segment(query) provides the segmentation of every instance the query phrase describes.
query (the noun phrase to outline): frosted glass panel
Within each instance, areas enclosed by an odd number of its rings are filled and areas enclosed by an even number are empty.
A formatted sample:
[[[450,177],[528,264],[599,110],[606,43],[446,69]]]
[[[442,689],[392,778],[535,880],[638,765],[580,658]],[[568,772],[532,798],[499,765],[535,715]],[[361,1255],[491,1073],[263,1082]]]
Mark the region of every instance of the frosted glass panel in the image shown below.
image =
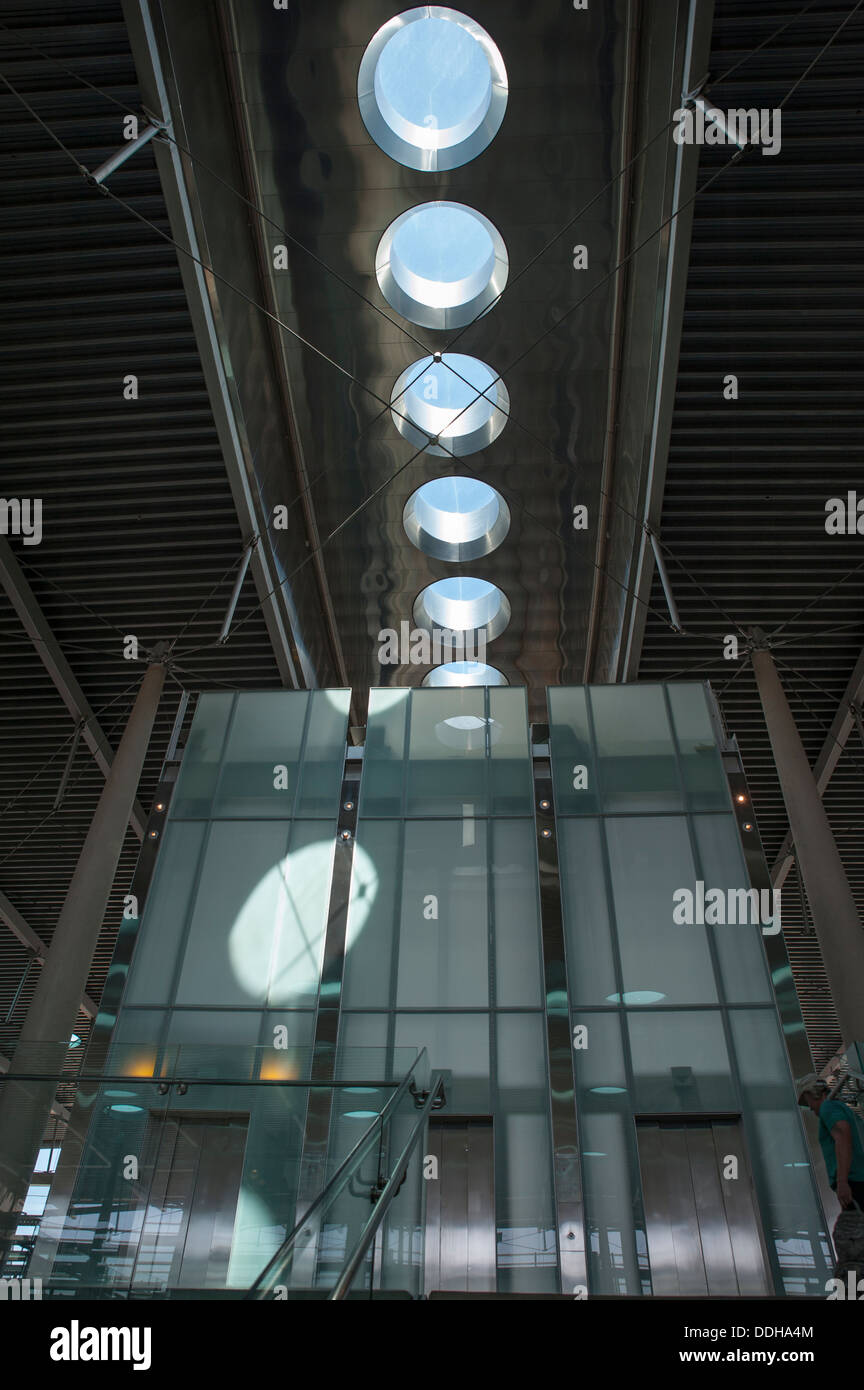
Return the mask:
[[[270,968],[269,1002],[271,1006],[297,1007],[314,1003],[317,996],[326,929],[335,843],[335,822],[294,822],[287,862],[283,867],[277,907],[272,957]]]
[[[787,1292],[824,1293],[825,1279],[831,1276],[823,1254],[824,1222],[814,1190],[809,1151],[795,1102],[787,1057],[773,1010],[730,1010],[730,1021],[744,1098],[744,1116],[756,1173],[762,1178],[763,1223],[773,1259]]]
[[[401,886],[402,823],[398,821],[364,821],[358,828],[354,851],[346,939],[346,951],[342,998],[346,1008],[387,1007],[391,1004],[392,988],[391,974],[397,909]]]
[[[572,1012],[572,1026],[585,1031],[578,1034],[579,1045],[574,1047],[573,1052],[576,1081],[577,1109],[580,1113],[583,1107],[594,1108],[605,1114],[611,1109],[629,1108],[626,1095],[627,1083],[621,1032],[621,1013],[611,1010],[604,1012]]]
[[[533,821],[499,820],[490,823],[493,891],[496,1002],[499,1007],[519,1005],[539,1007],[542,1002],[542,966],[535,826]]]
[[[284,824],[261,822],[216,822],[211,827],[177,993],[177,1003],[231,1006],[266,1004],[276,923],[285,915],[284,863],[289,831]]]
[[[667,688],[679,750],[683,778],[690,806],[694,810],[729,810],[728,785],[709,712],[706,691],[702,684],[681,684],[670,684]]]
[[[731,1003],[767,1001],[773,999],[761,926],[733,923],[712,928],[726,1000]],[[693,822],[702,875],[707,888],[719,888],[723,890],[749,889],[749,878],[743,858],[738,831],[734,820],[728,815],[695,815]],[[771,912],[770,900],[765,901]],[[736,908],[736,918],[741,915]]]
[[[632,1122],[629,1114],[613,1104],[611,1098],[591,1097],[580,1117],[581,1154],[588,1241],[590,1287],[594,1294],[618,1295],[650,1292],[646,1242],[641,1212],[638,1162]]]
[[[729,1112],[737,1109],[720,1012],[703,1010],[691,1012],[630,1013],[628,1019],[631,1053],[636,1086],[634,1109],[638,1112],[696,1113],[710,1111]]]
[[[553,780],[558,815],[573,815],[594,814],[599,807],[598,782],[590,727],[586,688],[551,688],[547,690]]]
[[[574,1168],[581,1162],[587,1232],[590,1288],[598,1293],[641,1293],[637,1241],[643,1233],[635,1135],[621,1033],[622,1015],[616,1011],[600,1013],[573,1012],[572,1025],[585,1030],[573,1052],[580,1145],[569,1159]],[[569,1156],[559,1153],[559,1163],[566,1164]]]
[[[402,815],[403,799],[403,781],[405,774],[405,745],[406,725],[411,692],[406,689],[370,689],[361,786],[360,813],[362,817],[398,817]]]
[[[168,822],[134,951],[129,982],[124,1002],[164,1005],[171,997],[176,966],[190,909],[200,854],[207,826],[202,822]]]
[[[490,813],[496,815],[531,815],[533,808],[533,777],[529,751],[526,693],[523,689],[510,689],[490,687],[488,691],[490,718],[489,727],[489,741]]]
[[[499,735],[486,719],[484,687],[416,690],[412,692],[407,787],[407,816],[453,816],[487,813],[487,745]]]
[[[555,1290],[555,1218],[552,1183],[552,1146],[545,1087],[546,1072],[543,1016],[538,1014],[496,1015],[498,1106],[495,1128],[496,1217],[499,1228],[499,1288],[515,1291],[538,1292]]]
[[[408,1046],[427,1049],[430,1065],[434,1069],[450,1069],[453,1074],[447,1089],[447,1113],[488,1114],[490,1109],[489,1064],[489,1014],[398,1014],[396,1021],[395,1043],[398,1048]]]
[[[297,818],[332,818],[337,813],[344,770],[348,716],[351,691],[347,690],[313,691],[310,696],[310,709],[303,754],[301,781],[294,813]]]
[[[260,817],[287,818],[292,815],[303,732],[309,696],[306,692],[273,691],[238,694],[213,813],[220,817]]]
[[[640,684],[638,688],[612,685],[589,687],[597,750],[603,807],[605,811],[674,811],[683,809],[672,736],[662,686]]]
[[[570,819],[559,821],[559,863],[566,944],[568,977],[571,1003],[578,1005],[606,1003],[617,992],[609,917],[601,822],[597,820]]]
[[[170,814],[173,819],[209,816],[218,778],[220,760],[234,699],[232,694],[207,692],[199,697],[171,805]]]
[[[675,1003],[714,1003],[717,995],[705,926],[677,924],[673,921],[676,891],[683,888],[694,893],[696,877],[685,818],[681,817],[631,817],[606,819],[606,827],[623,982],[624,1004]]]
[[[488,935],[486,827],[485,821],[410,822],[406,824],[397,988],[397,1006],[455,1008],[488,1005]]]

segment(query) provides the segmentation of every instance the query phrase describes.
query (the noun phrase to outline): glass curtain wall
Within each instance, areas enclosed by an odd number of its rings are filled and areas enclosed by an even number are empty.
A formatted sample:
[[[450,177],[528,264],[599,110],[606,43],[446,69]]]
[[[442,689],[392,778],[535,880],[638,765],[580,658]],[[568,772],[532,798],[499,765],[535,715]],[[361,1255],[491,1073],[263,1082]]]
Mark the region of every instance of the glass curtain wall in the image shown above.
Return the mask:
[[[305,1089],[260,1084],[280,1080],[301,1081],[309,1075],[345,749],[350,691],[205,693],[198,702],[105,1068],[122,1081],[96,1089],[86,1100],[94,1115],[54,1262],[53,1281],[96,1286],[114,1283],[149,1287],[173,1267],[170,1258],[145,1269],[129,1242],[161,1212],[186,1210],[178,1192],[156,1193],[169,1139],[185,1172],[184,1146],[200,1160],[213,1148],[212,1164],[231,1186],[231,1161],[236,1164],[236,1214],[227,1235],[228,1254],[216,1282],[245,1288],[273,1251],[293,1220],[307,1096]],[[179,1097],[176,1085],[160,1091],[158,1077],[180,1077],[196,1081]],[[157,1079],[141,1091],[141,1078]]]
[[[740,1116],[761,1215],[768,1261],[777,1292],[822,1294],[828,1274],[824,1228],[794,1094],[762,940],[763,931],[775,932],[774,902],[754,902],[703,684],[552,688],[548,693],[552,760],[583,1172],[590,1288],[594,1293],[649,1293],[651,1281],[641,1190],[636,1120],[647,1116]]]
[[[153,1286],[161,1277],[247,1288],[295,1220],[326,933],[341,941],[341,981],[329,974],[328,1009],[339,992],[338,1052],[332,1081],[345,1082],[329,1110],[331,1173],[422,1048],[434,1069],[449,1069],[446,1115],[493,1131],[497,1286],[500,1291],[557,1292],[559,1282],[546,1010],[569,1006],[579,1145],[555,1156],[583,1179],[589,1293],[638,1294],[653,1290],[640,1169],[640,1134],[679,1118],[726,1135],[739,1123],[761,1219],[769,1277],[778,1291],[822,1294],[829,1271],[824,1231],[761,938],[776,927],[773,903],[754,906],[705,686],[686,684],[550,689],[550,743],[567,978],[545,996],[534,781],[524,690],[495,687],[372,690],[349,892],[333,893],[333,879],[350,691],[207,694],[199,700],[142,921],[124,924],[137,940],[104,1070],[114,1080],[94,1083],[77,1108],[93,1117],[77,1172],[63,1156],[52,1190],[54,1275],[69,1286]],[[187,1199],[170,1187],[169,1147],[186,1176],[219,1171],[233,1195],[217,1265],[190,1264],[178,1275],[167,1212],[191,1221]],[[417,1170],[392,1210],[374,1277],[381,1289],[420,1288],[424,1181]],[[332,1224],[333,1260],[351,1235]]]
[[[558,1288],[535,821],[525,693],[515,688],[371,690],[347,933],[340,1033],[341,1047],[426,1048],[433,1066],[453,1072],[447,1092],[447,1115],[493,1118],[498,1290],[554,1291]]]

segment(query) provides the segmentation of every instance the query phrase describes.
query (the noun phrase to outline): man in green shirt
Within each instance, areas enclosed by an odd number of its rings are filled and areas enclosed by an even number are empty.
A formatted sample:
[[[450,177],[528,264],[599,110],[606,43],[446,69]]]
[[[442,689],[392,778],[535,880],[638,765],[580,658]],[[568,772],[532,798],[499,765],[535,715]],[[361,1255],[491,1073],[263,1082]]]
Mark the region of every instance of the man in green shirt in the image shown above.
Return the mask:
[[[854,1203],[864,1212],[864,1148],[853,1112],[844,1103],[829,1098],[827,1084],[813,1074],[800,1083],[798,1089],[798,1103],[811,1109],[819,1118],[818,1136],[826,1167],[829,1182],[844,1209],[852,1207]]]

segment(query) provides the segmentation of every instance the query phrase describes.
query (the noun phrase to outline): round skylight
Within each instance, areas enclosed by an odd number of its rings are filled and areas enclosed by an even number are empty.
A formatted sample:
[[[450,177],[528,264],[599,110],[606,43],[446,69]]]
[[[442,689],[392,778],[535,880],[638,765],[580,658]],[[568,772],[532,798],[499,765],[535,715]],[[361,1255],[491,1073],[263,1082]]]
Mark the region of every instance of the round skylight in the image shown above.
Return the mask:
[[[498,669],[478,661],[462,661],[443,664],[431,670],[422,681],[422,687],[505,686],[509,685],[506,678]]]
[[[457,353],[443,354],[440,361],[431,356],[417,360],[399,375],[391,394],[391,412],[397,430],[416,447],[438,456],[467,455],[487,446],[502,432],[509,412],[509,397],[503,382],[490,367],[476,358]]]
[[[426,328],[449,329],[465,326],[484,313],[500,295],[507,281],[509,262],[503,238],[491,222],[475,210],[458,203],[440,201],[421,204],[392,221],[380,241],[376,257],[376,273],[381,291],[388,303],[405,318]]]
[[[358,75],[358,100],[362,117],[371,137],[388,155],[411,168],[430,172],[454,169],[475,157],[487,146],[499,129],[507,103],[507,76],[500,53],[484,29],[461,12],[442,6],[421,6],[392,18],[374,35],[365,52]]]
[[[436,581],[429,585],[418,595],[413,608],[414,622],[420,628],[443,629],[458,633],[482,635],[487,641],[493,640],[506,628],[510,619],[510,605],[504,593],[490,582],[470,576],[456,576]]]
[[[451,476],[434,479],[424,484],[410,497],[403,512],[403,525],[411,542],[426,554],[442,560],[456,562],[472,560],[490,553],[503,541],[509,529],[510,515],[506,502],[496,490],[476,478]]]

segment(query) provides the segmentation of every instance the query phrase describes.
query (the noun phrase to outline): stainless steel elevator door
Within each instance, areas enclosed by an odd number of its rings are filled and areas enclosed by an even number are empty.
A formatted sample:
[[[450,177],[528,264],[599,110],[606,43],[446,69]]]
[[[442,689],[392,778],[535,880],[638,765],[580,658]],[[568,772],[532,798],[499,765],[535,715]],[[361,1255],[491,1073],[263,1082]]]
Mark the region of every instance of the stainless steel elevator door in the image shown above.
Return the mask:
[[[247,1135],[246,1118],[202,1118],[186,1115],[154,1119],[157,1158],[133,1276],[133,1287],[217,1288],[226,1286]]]
[[[750,1173],[737,1121],[693,1120],[637,1120],[638,1142],[652,1288],[655,1295],[691,1297],[701,1295],[753,1296],[768,1293],[768,1282]],[[737,1159],[737,1177],[724,1177],[724,1172],[734,1172],[730,1159]]]
[[[430,1122],[427,1156],[436,1159],[437,1175],[426,1180],[425,1291],[494,1291],[496,1287],[496,1228],[495,1223],[493,1126],[490,1118],[433,1118]]]

